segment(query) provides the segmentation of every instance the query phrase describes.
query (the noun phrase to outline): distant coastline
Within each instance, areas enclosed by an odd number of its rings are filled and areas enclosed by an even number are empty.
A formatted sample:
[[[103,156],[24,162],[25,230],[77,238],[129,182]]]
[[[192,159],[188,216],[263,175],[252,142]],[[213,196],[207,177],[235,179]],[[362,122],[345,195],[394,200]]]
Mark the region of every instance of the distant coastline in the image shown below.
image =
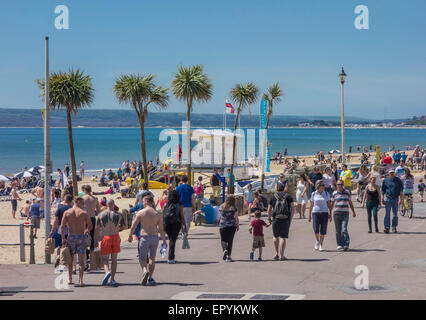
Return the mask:
[[[362,126],[356,127],[348,126],[350,127],[345,126],[345,129],[350,129],[354,130],[363,129],[426,129],[426,126],[405,126],[383,127],[378,127]],[[284,126],[280,127],[274,126],[268,129],[286,129],[284,128],[293,129],[340,129],[340,126],[311,126],[307,127],[297,126]],[[73,126],[72,129],[136,129],[140,128],[137,126],[108,126],[100,127],[78,126]],[[44,128],[41,126],[29,127],[13,126],[0,126],[1,129],[13,128],[14,129],[33,129]],[[191,126],[191,128],[202,129],[223,129],[223,127]],[[149,126],[145,126],[146,129],[174,129],[177,127],[167,127],[155,126],[151,127]],[[67,129],[67,127],[61,126],[51,127],[51,129]],[[240,128],[247,129],[253,128],[258,130],[258,127],[253,127],[251,126],[247,127],[243,126]],[[227,127],[227,129],[232,129],[231,127]]]

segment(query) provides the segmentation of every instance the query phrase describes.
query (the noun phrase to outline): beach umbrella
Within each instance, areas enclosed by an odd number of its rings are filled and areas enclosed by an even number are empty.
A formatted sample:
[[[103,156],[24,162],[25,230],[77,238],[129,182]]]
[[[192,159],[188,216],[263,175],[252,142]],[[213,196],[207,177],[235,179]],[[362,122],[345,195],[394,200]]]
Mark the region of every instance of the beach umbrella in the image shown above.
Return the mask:
[[[14,178],[20,178],[18,179],[24,178],[31,177],[34,175],[31,172],[27,171],[23,171],[23,172],[18,173],[14,175]]]
[[[45,168],[43,167],[45,166],[36,166],[34,167],[33,167],[27,170],[27,171],[31,172],[38,171]]]
[[[0,181],[8,182],[12,180],[11,179],[3,175],[0,175]]]
[[[341,153],[340,150],[338,150],[334,149],[334,150],[329,151],[329,154],[340,154]]]

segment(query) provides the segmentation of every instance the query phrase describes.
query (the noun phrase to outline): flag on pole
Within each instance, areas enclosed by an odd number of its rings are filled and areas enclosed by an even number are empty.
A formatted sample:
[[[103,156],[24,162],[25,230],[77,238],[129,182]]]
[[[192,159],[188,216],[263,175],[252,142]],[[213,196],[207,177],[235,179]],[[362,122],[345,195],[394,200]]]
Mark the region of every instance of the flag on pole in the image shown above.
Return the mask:
[[[235,114],[235,109],[232,105],[227,99],[226,102],[225,112],[229,114]]]

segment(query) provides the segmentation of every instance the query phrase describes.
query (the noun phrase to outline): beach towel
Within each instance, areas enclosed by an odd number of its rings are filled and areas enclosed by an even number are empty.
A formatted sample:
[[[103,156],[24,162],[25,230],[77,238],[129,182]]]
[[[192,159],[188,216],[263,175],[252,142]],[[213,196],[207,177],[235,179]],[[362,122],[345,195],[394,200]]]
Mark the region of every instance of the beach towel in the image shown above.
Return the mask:
[[[72,260],[70,259],[72,259],[69,248],[67,247],[63,247],[62,249],[61,247],[60,260],[60,264],[68,267]]]
[[[91,270],[95,270],[99,269],[103,267],[102,256],[100,251],[99,248],[94,249],[96,250],[90,252],[90,268]]]
[[[183,238],[182,236],[183,240],[182,245],[182,249],[190,249],[189,243],[187,235],[187,233],[183,233]]]

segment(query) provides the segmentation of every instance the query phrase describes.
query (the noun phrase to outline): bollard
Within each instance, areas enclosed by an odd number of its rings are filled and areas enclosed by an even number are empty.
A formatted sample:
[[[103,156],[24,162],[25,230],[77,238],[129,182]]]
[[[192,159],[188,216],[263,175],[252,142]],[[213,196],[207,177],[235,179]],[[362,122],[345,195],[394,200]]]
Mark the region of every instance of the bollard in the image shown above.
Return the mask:
[[[31,223],[30,232],[30,264],[35,264],[35,256],[34,241],[33,226]]]
[[[20,224],[19,226],[20,242],[20,260],[21,262],[25,262],[25,233],[24,224]]]

